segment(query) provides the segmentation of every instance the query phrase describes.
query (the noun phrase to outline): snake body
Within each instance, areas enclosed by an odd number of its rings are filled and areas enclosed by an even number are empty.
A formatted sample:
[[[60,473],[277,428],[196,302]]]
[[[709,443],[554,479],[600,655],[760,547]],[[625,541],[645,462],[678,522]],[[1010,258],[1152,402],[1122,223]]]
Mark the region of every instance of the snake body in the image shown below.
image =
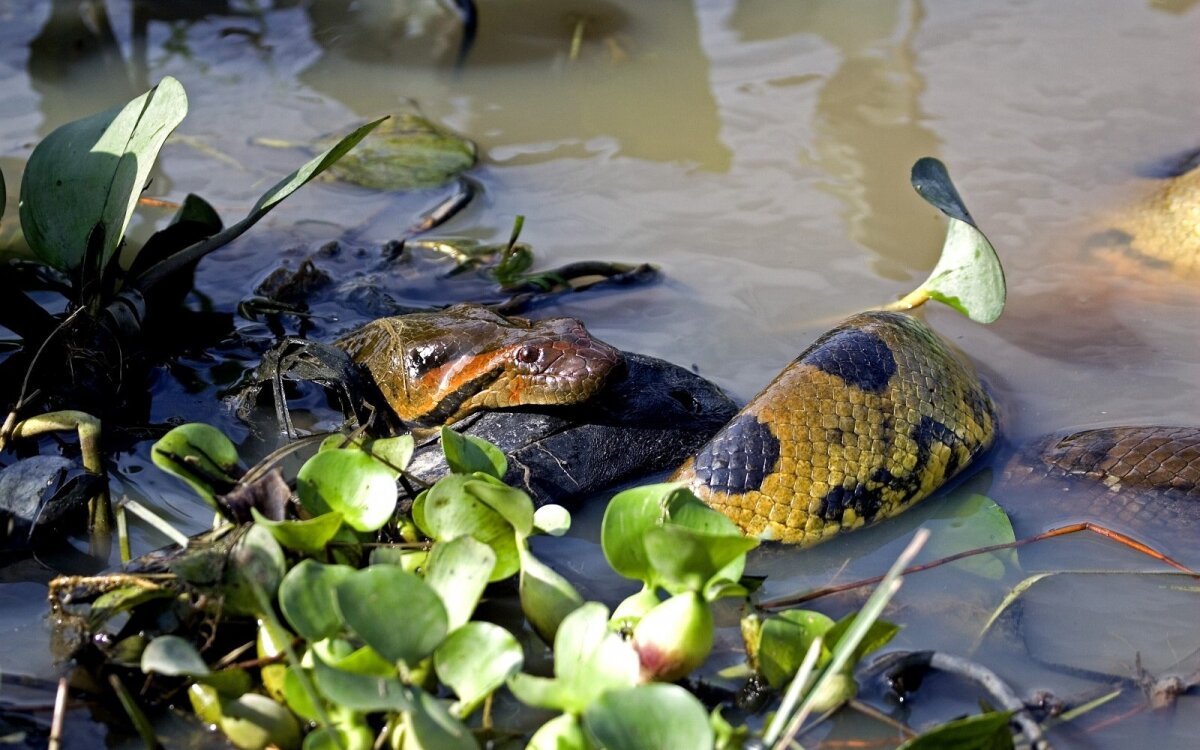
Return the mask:
[[[817,543],[845,530],[856,528],[897,514],[928,495],[980,456],[994,441],[997,428],[996,409],[972,368],[924,323],[906,314],[868,311],[849,318],[813,343],[671,477],[692,489],[704,501],[728,515],[748,534],[804,545]]]

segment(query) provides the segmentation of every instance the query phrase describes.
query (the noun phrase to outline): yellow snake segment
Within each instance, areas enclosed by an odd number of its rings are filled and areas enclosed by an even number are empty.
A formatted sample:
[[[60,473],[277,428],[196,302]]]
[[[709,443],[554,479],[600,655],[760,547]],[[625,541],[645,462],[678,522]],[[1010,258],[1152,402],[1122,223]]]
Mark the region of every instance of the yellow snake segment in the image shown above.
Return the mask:
[[[803,545],[815,544],[841,532],[893,516],[934,491],[985,451],[996,437],[997,421],[994,406],[972,368],[921,321],[901,313],[869,312],[851,317],[821,337],[785,369],[727,425],[673,476],[713,507],[730,516],[747,534]]]
[[[1114,228],[1125,245],[1127,252],[1137,259],[1152,266],[1165,267],[1175,274],[1185,278],[1200,278],[1200,166],[1168,180],[1144,202],[1114,219]]]
[[[393,411],[406,423],[415,426],[431,426],[454,422],[476,411],[533,405],[582,403],[600,390],[609,374],[624,361],[620,351],[591,337],[579,321],[566,317],[537,321],[499,315],[479,305],[459,304],[437,312],[411,314],[374,320],[333,343],[368,371]]]

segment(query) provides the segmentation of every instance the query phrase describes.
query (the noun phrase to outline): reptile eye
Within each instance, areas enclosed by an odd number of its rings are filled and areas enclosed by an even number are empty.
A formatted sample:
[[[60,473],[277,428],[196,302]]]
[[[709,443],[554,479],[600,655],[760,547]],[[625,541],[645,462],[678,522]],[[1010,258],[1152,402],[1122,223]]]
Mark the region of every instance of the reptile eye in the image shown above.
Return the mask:
[[[515,356],[518,362],[529,364],[537,363],[541,357],[541,351],[536,347],[527,345],[521,347],[516,351]]]

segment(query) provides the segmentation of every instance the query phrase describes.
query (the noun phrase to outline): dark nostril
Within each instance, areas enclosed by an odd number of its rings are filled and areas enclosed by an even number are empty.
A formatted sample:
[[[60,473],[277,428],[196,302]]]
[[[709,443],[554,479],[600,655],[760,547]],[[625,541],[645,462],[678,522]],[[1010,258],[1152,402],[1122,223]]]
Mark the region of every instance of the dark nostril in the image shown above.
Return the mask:
[[[540,358],[540,350],[535,347],[526,345],[519,348],[516,353],[516,359],[520,362],[528,364],[536,363]]]
[[[695,413],[699,411],[699,405],[694,397],[688,391],[679,389],[674,389],[669,392],[669,396],[680,404],[686,410],[690,412]]]

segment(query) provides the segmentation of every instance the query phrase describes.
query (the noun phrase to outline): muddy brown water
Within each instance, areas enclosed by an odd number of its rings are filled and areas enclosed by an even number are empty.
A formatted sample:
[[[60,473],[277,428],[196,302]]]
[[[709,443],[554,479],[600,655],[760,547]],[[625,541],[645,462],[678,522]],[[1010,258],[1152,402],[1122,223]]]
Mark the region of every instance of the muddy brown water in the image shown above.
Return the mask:
[[[1084,241],[1108,213],[1153,190],[1145,174],[1172,154],[1200,145],[1200,12],[1193,1],[1062,0],[1052,4],[902,0],[874,2],[480,0],[479,38],[459,71],[453,66],[460,32],[453,16],[435,2],[197,3],[174,19],[121,1],[105,4],[108,26],[80,22],[76,3],[0,0],[0,166],[14,195],[16,173],[37,140],[62,122],[115,104],[169,73],[188,88],[191,112],[166,150],[147,194],[174,200],[196,191],[233,218],[304,156],[255,145],[258,136],[304,142],[415,100],[426,115],[476,139],[485,158],[476,173],[486,193],[440,232],[502,240],[517,213],[527,216],[524,235],[545,265],[589,258],[655,262],[665,281],[617,294],[578,295],[546,311],[577,316],[612,344],[693,366],[743,401],[823,330],[845,314],[892,299],[920,282],[937,256],[945,222],[907,186],[908,168],[923,154],[945,160],[968,205],[1004,258],[1010,286],[1009,310],[988,329],[938,309],[929,320],[978,362],[1004,411],[1006,436],[1013,444],[1062,428],[1135,423],[1200,424],[1200,298],[1195,281],[1173,280],[1087,252]],[[1027,696],[1040,689],[1075,697],[1102,682],[1094,673],[1129,676],[1137,658],[1152,674],[1200,668],[1200,600],[1176,578],[1063,574],[1041,582],[975,653]],[[370,247],[397,236],[429,199],[314,183],[288,201],[249,234],[201,264],[193,305],[231,311],[281,259],[349,235],[349,247]],[[1027,548],[1000,581],[951,568],[910,577],[890,616],[906,626],[895,645],[965,653],[1004,592],[1030,572],[1057,570],[1145,570],[1154,566],[1109,542],[1080,537]],[[951,544],[970,522],[954,515],[965,495],[992,491],[985,471],[918,514],[810,551],[770,550],[755,557],[769,596],[879,573],[921,521]],[[55,679],[43,617],[45,571],[28,562],[0,571],[1,700],[42,700],[11,687],[10,675]],[[217,348],[154,370],[150,421],[206,418],[242,438],[246,429],[212,406],[214,392],[237,376],[242,354]],[[1137,700],[1083,719],[1054,737],[1062,746],[1187,748],[1200,736],[1200,703],[1189,695],[1171,709],[1122,716]],[[116,490],[146,497],[186,532],[210,523],[207,508],[149,465],[147,442],[119,460]],[[615,600],[622,584],[604,578],[596,539],[599,505],[578,513],[575,534],[542,546],[551,563],[593,585],[588,594]],[[977,696],[939,678],[898,714],[918,726],[971,711]],[[830,739],[880,736],[879,727],[848,718],[817,731]],[[99,730],[76,718],[68,746],[87,747]],[[1162,544],[1196,565],[1195,543],[1163,538]],[[139,526],[135,541],[143,551],[165,541]],[[137,233],[166,215],[144,211]],[[836,615],[854,600],[818,603]],[[330,331],[356,321],[343,317],[323,321]]]

